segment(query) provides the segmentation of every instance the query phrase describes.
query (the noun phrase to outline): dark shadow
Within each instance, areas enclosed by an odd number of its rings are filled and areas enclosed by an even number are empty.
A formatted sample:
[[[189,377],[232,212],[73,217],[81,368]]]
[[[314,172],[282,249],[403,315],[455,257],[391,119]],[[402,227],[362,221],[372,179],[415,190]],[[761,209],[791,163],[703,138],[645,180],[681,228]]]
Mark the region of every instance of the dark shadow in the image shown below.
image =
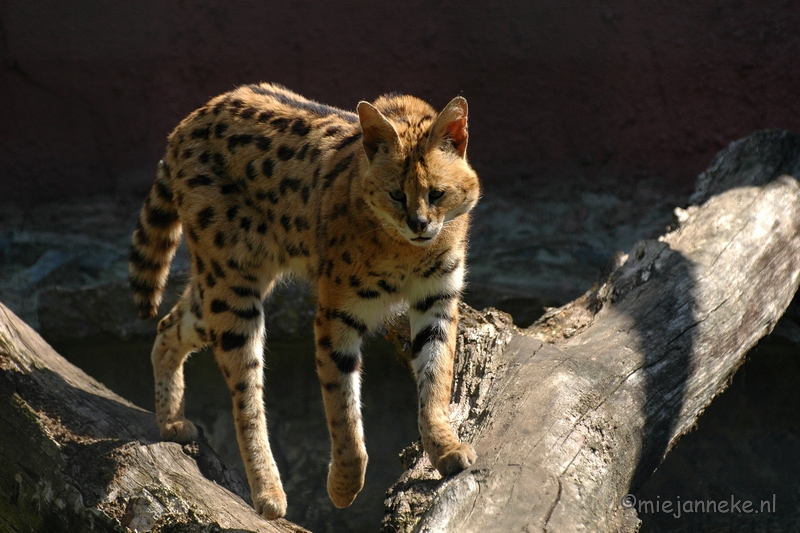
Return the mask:
[[[696,324],[704,319],[698,307],[694,288],[697,275],[693,263],[676,252],[664,251],[665,244],[649,240],[633,251],[629,260],[640,261],[639,280],[619,280],[623,294],[617,304],[627,306],[631,317],[635,318],[637,337],[647,356],[644,362],[646,398],[643,409],[646,420],[642,436],[642,449],[628,491],[635,496],[658,466],[673,444],[671,440],[687,400],[687,381],[695,370],[695,363],[691,358],[695,344]],[[733,144],[718,154],[698,180],[696,191],[689,200],[693,205],[700,205],[713,196],[738,187],[765,185],[783,175],[800,176],[800,136],[778,130],[767,130],[755,133]],[[658,290],[657,284],[669,278],[679,281],[678,286],[688,289],[680,293],[666,291],[658,307],[638,306],[636,285],[645,279],[648,284],[648,292]],[[647,345],[657,337],[667,343],[655,343],[665,347],[661,350],[650,350]],[[722,350],[727,343],[733,348],[738,341],[734,338],[719,338]],[[660,257],[660,268],[652,268],[654,256]]]

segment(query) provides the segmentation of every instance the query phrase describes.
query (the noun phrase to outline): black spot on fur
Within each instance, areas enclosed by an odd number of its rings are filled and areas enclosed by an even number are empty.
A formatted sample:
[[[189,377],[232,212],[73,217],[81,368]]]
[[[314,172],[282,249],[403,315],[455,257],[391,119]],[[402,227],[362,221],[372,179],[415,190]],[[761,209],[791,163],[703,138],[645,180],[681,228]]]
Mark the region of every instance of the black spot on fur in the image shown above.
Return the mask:
[[[230,312],[236,316],[247,320],[251,320],[259,317],[261,313],[261,308],[259,307],[253,306],[246,309],[240,309],[232,308]]]
[[[211,169],[213,173],[217,176],[221,178],[226,178],[227,161],[224,155],[220,152],[214,152],[212,155],[213,163]]]
[[[291,132],[294,134],[303,137],[307,135],[310,132],[311,128],[307,123],[300,118],[298,118],[292,123]]]
[[[341,373],[348,374],[357,370],[360,366],[360,356],[344,352],[332,351],[329,355],[337,368]]]
[[[201,186],[206,186],[211,184],[214,180],[209,176],[204,174],[200,174],[188,180],[187,185],[191,188],[195,188]]]
[[[274,161],[270,158],[266,158],[262,163],[262,172],[265,176],[265,177],[269,178],[273,176],[274,168]]]
[[[451,300],[457,296],[457,293],[448,293],[439,293],[431,295],[426,298],[425,299],[415,303],[412,306],[415,310],[421,313],[425,313],[434,305],[438,302],[441,301]]]
[[[380,292],[370,289],[362,289],[356,292],[358,296],[363,299],[375,299],[380,297]]]
[[[253,142],[253,136],[249,134],[236,134],[228,137],[228,150],[232,152],[239,146],[244,146]]]
[[[198,224],[201,229],[207,229],[214,220],[215,212],[212,206],[208,206],[199,212],[197,218]]]
[[[215,137],[220,138],[224,137],[227,131],[228,127],[227,123],[221,122],[216,125],[215,130]]]
[[[292,227],[291,222],[291,218],[287,215],[285,214],[281,216],[280,221],[281,224],[287,232],[291,230]]]
[[[253,161],[249,161],[251,162],[248,162],[245,168],[245,174],[248,180],[252,181],[256,179],[257,175],[256,169]]]
[[[411,351],[411,358],[413,359],[418,356],[425,345],[432,342],[447,342],[447,333],[440,327],[438,325],[432,324],[417,334],[412,342]]]
[[[239,191],[239,190],[236,184],[232,183],[226,183],[220,186],[220,192],[221,194],[226,195],[232,194]]]
[[[428,269],[421,273],[422,278],[429,278],[441,268],[442,264],[442,260],[436,260]]]
[[[302,183],[299,179],[295,178],[285,177],[280,182],[279,186],[279,190],[281,195],[285,195],[288,189],[296,193],[300,188]]]
[[[154,189],[159,197],[167,203],[171,203],[173,201],[173,197],[172,192],[168,185],[163,181],[159,179],[155,181],[154,185]]]
[[[282,133],[285,132],[290,123],[290,119],[282,117],[279,117],[274,119],[269,123]]]
[[[345,263],[349,265],[353,264],[353,261],[349,253],[349,252],[346,251],[342,253],[342,259]]]
[[[213,299],[210,305],[211,313],[221,313],[226,312],[230,309],[229,305],[225,301],[218,299]]]
[[[294,157],[295,151],[293,148],[283,145],[278,148],[277,155],[280,160],[284,161],[288,161]]]
[[[254,297],[260,300],[261,298],[259,292],[255,288],[239,286],[231,286],[230,288],[232,292],[241,297]]]
[[[149,293],[153,292],[156,288],[155,284],[148,281],[134,276],[129,276],[129,282],[130,286],[135,293]]]
[[[211,130],[209,125],[205,127],[200,127],[193,129],[190,136],[194,139],[203,139],[208,140]]]
[[[240,206],[236,205],[234,205],[227,210],[226,215],[228,221],[233,221],[236,217],[240,208]]]
[[[333,206],[330,216],[329,215],[330,220],[335,220],[343,216],[345,216],[348,212],[348,205],[346,202],[342,202]]]
[[[216,276],[221,278],[225,278],[225,272],[223,268],[216,260],[212,260],[211,264],[214,272]]]
[[[257,226],[256,230],[259,234],[263,234],[262,235],[266,233],[268,227],[266,223],[262,222]]]
[[[350,154],[337,163],[327,174],[322,177],[323,181],[323,187],[326,188],[332,185],[336,178],[349,167],[353,159],[354,154]]]
[[[382,279],[378,281],[378,286],[386,292],[386,293],[391,294],[396,293],[398,289],[387,282]]]
[[[361,131],[352,134],[346,137],[339,141],[333,148],[335,150],[340,150],[346,147],[360,139],[362,135]]]
[[[273,205],[279,202],[279,197],[275,190],[271,189],[267,191],[261,190],[256,190],[256,199],[261,200],[268,199]]]
[[[146,270],[153,271],[161,268],[161,264],[146,259],[132,244],[129,251],[129,262],[136,266],[139,270]]]
[[[226,331],[221,334],[220,339],[220,346],[223,351],[229,351],[243,347],[246,343],[248,338],[245,335],[230,331]]]
[[[333,310],[329,312],[329,318],[339,320],[352,329],[356,330],[359,334],[364,335],[367,331],[367,326],[361,321],[351,315],[350,314],[340,310]]]
[[[253,107],[248,107],[244,109],[239,113],[240,118],[241,117],[247,119],[249,119],[253,117],[257,111],[257,109]]]
[[[268,151],[271,146],[271,139],[265,136],[258,135],[254,137],[255,144],[257,148],[263,151]]]
[[[299,215],[297,215],[294,220],[295,228],[296,226],[297,231],[302,231],[310,229],[310,225],[309,224],[305,218]]]
[[[175,211],[167,211],[155,206],[151,205],[146,214],[148,224],[153,227],[162,228],[162,229],[167,228],[174,224],[178,221],[178,213]]]
[[[318,345],[320,348],[327,349],[331,349],[332,347],[332,341],[330,337],[326,335],[326,336],[321,337],[318,341]]]
[[[222,231],[218,231],[215,236],[214,243],[218,248],[222,248],[225,247],[226,243],[226,236],[224,232]]]
[[[251,228],[252,223],[252,219],[248,217],[242,217],[240,221],[240,225],[243,230],[249,231]]]

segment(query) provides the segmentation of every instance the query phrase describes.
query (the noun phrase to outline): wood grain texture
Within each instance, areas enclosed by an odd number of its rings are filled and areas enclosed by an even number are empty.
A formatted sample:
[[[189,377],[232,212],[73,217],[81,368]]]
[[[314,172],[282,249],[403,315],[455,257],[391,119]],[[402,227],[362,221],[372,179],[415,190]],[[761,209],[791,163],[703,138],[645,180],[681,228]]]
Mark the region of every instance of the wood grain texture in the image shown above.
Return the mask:
[[[484,387],[482,404],[468,409],[469,402],[455,396],[454,412],[470,412],[466,420],[454,417],[480,456],[473,468],[443,482],[433,475],[416,448],[406,452],[407,470],[389,493],[383,531],[509,532],[514,531],[635,531],[639,525],[635,509],[623,509],[621,499],[641,486],[680,437],[691,429],[700,413],[725,386],[750,348],[763,336],[770,332],[796,293],[800,279],[800,202],[798,137],[784,132],[760,132],[723,150],[700,179],[695,206],[676,210],[676,227],[657,240],[639,242],[629,254],[615,258],[607,276],[581,298],[548,314],[526,331],[515,330],[510,324],[482,332],[490,337],[475,342],[474,329],[467,321],[460,334],[486,350],[461,355],[491,361],[491,381],[469,369],[485,366],[481,361],[461,362],[456,382]]]

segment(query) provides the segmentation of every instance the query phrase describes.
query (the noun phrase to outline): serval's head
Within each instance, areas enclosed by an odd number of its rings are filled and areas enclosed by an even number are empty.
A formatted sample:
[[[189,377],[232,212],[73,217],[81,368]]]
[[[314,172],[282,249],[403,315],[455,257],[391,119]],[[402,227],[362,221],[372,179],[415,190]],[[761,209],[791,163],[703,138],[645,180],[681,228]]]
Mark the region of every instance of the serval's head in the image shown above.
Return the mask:
[[[362,145],[369,163],[364,182],[364,199],[374,212],[404,239],[417,246],[427,246],[441,234],[449,222],[469,212],[479,200],[480,188],[477,175],[465,159],[468,139],[467,120],[467,101],[461,97],[456,97],[438,114],[427,103],[410,96],[383,96],[373,104],[361,101],[358,106],[358,113],[363,133]]]

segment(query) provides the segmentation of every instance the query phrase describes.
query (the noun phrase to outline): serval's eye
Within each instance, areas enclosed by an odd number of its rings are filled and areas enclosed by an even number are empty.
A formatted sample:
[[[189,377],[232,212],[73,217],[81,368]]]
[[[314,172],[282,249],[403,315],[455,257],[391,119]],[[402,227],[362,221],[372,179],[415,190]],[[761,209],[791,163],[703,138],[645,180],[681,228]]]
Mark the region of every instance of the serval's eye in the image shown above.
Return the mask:
[[[431,190],[430,190],[428,195],[430,200],[433,202],[443,197],[445,193],[444,190],[438,189],[433,189]]]
[[[404,192],[401,190],[396,190],[391,192],[390,193],[390,197],[394,200],[400,203],[405,203],[406,196]]]

